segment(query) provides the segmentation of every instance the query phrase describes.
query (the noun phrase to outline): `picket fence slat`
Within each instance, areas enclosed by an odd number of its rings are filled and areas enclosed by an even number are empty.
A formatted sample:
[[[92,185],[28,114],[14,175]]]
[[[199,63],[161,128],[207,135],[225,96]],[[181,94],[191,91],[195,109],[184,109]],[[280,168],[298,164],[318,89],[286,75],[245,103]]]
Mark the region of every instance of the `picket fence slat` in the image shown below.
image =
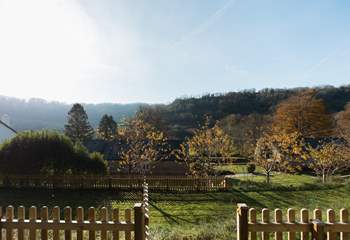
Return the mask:
[[[113,220],[115,224],[119,224],[120,223],[119,220],[119,209],[113,209]],[[115,230],[112,232],[113,238],[113,240],[119,240],[119,230]]]
[[[345,224],[349,221],[349,213],[347,209],[343,208],[340,211],[340,223]],[[349,239],[349,234],[345,232],[341,232],[340,235],[340,240],[345,240]]]
[[[43,206],[40,213],[42,222],[47,222],[48,220],[48,208],[45,206]],[[41,232],[41,239],[43,240],[47,240],[48,238],[48,230],[46,229],[42,229]]]
[[[84,209],[82,207],[78,207],[77,210],[77,224],[81,225],[82,223],[83,225],[84,219]],[[77,231],[77,240],[82,240],[83,238],[83,231],[80,227]],[[74,221],[70,222],[70,223],[74,223],[72,222]]]
[[[21,223],[24,221],[25,217],[25,210],[24,206],[19,206],[18,209],[18,222]],[[19,230],[18,228],[18,240],[23,240],[24,238],[24,231],[21,227]]]
[[[336,219],[335,212],[333,209],[328,209],[327,212],[327,223],[330,224],[334,224],[336,222],[335,217]],[[327,240],[336,240],[337,234],[336,232],[328,232],[327,235]]]
[[[305,223],[307,224],[309,220],[309,211],[306,209],[304,208],[300,210],[300,222],[305,224]],[[302,231],[301,234],[301,238],[299,239],[304,240],[308,240],[309,238],[309,231]]]
[[[60,208],[57,206],[55,206],[52,211],[53,223],[60,224]],[[57,228],[59,229],[54,229],[53,232],[53,240],[59,240],[59,230],[61,229]],[[64,222],[65,224],[65,221],[61,221]]]
[[[250,210],[249,208],[249,223],[254,224],[258,223],[257,222],[256,217],[256,210],[255,208],[251,208]],[[256,232],[250,232],[250,238],[251,240],[255,240],[257,239],[257,235]]]
[[[95,216],[96,218],[95,208],[91,207],[90,206],[88,213],[89,222],[93,224],[96,224],[96,221]],[[89,233],[89,240],[95,240],[95,232],[94,230],[90,230]]]
[[[102,208],[101,209],[101,219],[102,223],[106,223],[108,220],[108,214],[107,209],[108,208],[104,207]],[[102,230],[101,233],[101,240],[106,240],[107,238],[107,232],[106,230]]]
[[[280,209],[275,209],[275,223],[278,224],[282,223],[283,219],[282,214],[282,210]],[[280,232],[275,232],[275,240],[282,240],[283,236],[283,235],[282,231],[278,231]]]
[[[64,218],[65,222],[70,224],[72,221],[72,211],[71,207],[68,207],[68,206],[64,208]],[[65,230],[65,240],[71,240],[72,238],[72,234],[71,230]]]
[[[29,221],[25,220],[20,224],[26,224],[26,228],[30,229],[30,234],[29,236],[30,240],[36,240],[36,228],[35,228],[31,225],[34,225],[35,226],[37,222],[37,210],[35,206],[31,206],[29,210]],[[1,224],[4,226],[2,227],[6,227],[6,222]],[[30,226],[32,227],[29,227]]]
[[[295,210],[291,208],[290,207],[287,211],[287,223],[292,224],[290,225],[295,224]],[[288,235],[288,240],[295,240],[296,236],[295,232],[289,231],[288,232],[287,237]]]

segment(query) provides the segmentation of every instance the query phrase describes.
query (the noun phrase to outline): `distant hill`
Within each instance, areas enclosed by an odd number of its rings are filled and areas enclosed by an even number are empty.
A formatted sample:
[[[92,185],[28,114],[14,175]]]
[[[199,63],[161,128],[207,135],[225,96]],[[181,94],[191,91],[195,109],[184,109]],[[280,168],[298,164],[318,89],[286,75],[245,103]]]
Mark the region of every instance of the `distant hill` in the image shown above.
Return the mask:
[[[157,127],[167,133],[170,138],[180,140],[187,136],[190,136],[194,129],[203,123],[204,116],[208,115],[212,117],[213,121],[221,120],[230,115],[237,115],[246,116],[250,114],[271,115],[278,103],[296,93],[304,90],[307,88],[295,88],[291,89],[264,89],[259,91],[249,90],[216,94],[207,94],[200,97],[193,97],[179,98],[169,104],[150,105],[142,103],[124,104],[103,103],[99,104],[83,104],[88,114],[90,123],[96,128],[103,114],[111,114],[118,122],[123,118],[132,116],[141,108],[146,114],[146,120],[152,123]],[[19,131],[29,129],[53,129],[62,130],[67,119],[67,114],[72,105],[58,102],[49,102],[42,99],[31,99],[27,101],[12,97],[0,96],[0,118],[4,115],[8,115],[12,126]],[[330,113],[335,113],[343,110],[345,104],[350,102],[350,85],[338,87],[328,86],[315,88],[317,91],[317,97],[322,98],[325,102]]]
[[[26,100],[10,97],[0,96],[0,117],[6,115],[9,117],[12,127],[19,131],[31,129],[33,130],[44,129],[53,129],[62,130],[67,120],[67,114],[72,105],[58,102],[49,102],[42,99],[31,99],[27,101]],[[100,104],[83,104],[89,118],[90,123],[95,127],[97,126],[103,114],[108,114],[113,116],[117,122],[123,118],[132,116],[136,113],[140,106],[145,106],[145,104],[140,103],[124,104],[102,103]]]
[[[211,116],[214,121],[223,119],[228,116],[233,114],[235,115],[246,116],[250,114],[271,115],[276,107],[280,102],[297,93],[308,88],[294,88],[292,89],[264,89],[259,91],[251,90],[246,90],[238,92],[231,92],[220,94],[209,94],[198,97],[194,97],[180,98],[167,105],[160,105],[146,106],[143,110],[150,122],[154,121],[156,126],[160,126],[161,130],[165,131],[172,138],[181,139],[192,134],[194,128],[196,128],[203,123],[205,114]],[[335,113],[343,110],[346,103],[350,102],[350,85],[338,87],[328,86],[313,88],[317,90],[317,97],[323,99],[330,113]]]

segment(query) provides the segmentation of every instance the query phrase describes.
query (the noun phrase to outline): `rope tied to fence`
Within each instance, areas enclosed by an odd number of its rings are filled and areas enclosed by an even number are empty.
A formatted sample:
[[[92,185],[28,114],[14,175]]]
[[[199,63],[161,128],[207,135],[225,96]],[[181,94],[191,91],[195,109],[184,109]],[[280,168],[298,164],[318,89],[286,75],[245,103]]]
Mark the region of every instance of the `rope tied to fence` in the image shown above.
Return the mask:
[[[150,235],[149,226],[149,199],[148,184],[146,180],[146,177],[144,177],[143,190],[143,196],[142,203],[144,207],[145,211],[145,231],[146,239],[149,239]]]

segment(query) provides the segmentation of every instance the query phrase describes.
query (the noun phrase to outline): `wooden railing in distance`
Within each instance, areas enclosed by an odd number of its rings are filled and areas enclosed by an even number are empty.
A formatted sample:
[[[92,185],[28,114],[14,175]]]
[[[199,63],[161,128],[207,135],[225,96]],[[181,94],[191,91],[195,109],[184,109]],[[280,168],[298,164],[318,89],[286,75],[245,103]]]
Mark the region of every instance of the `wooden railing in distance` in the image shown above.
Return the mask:
[[[285,239],[292,240],[298,239],[305,240],[311,239],[320,240],[337,240],[335,239],[345,240],[349,239],[350,233],[349,213],[347,209],[341,209],[339,213],[339,221],[336,220],[336,212],[332,209],[328,209],[326,213],[327,218],[326,221],[322,221],[322,213],[321,209],[314,209],[311,215],[307,209],[304,208],[300,210],[300,220],[296,221],[296,211],[291,208],[287,210],[287,215],[284,220],[281,209],[275,209],[273,221],[270,218],[270,211],[266,208],[262,209],[261,214],[261,220],[257,221],[257,212],[254,208],[250,208],[245,204],[238,204],[236,215],[237,219],[237,240],[256,240],[259,233],[262,240],[269,240],[272,235],[272,239],[279,240]],[[300,237],[296,236],[300,233]]]
[[[0,175],[0,187],[17,188],[33,188],[56,189],[102,189],[128,191],[143,190],[144,182],[144,176],[140,175],[116,175],[98,176],[99,175],[88,176],[84,175],[80,176],[74,175],[63,176],[23,175]],[[227,186],[225,177],[202,177],[180,176],[147,176],[148,187],[150,191],[166,192],[173,191],[185,192],[214,191],[222,191],[227,189]]]
[[[25,215],[26,211],[23,206],[18,207],[17,212],[17,219],[14,213],[14,207],[10,206],[6,208],[5,217],[2,213],[2,208],[0,208],[1,221],[0,226],[0,239],[12,240],[15,239],[21,240],[25,239],[34,240],[38,239],[49,240],[47,239],[58,240],[63,238],[67,240],[75,239],[80,240],[86,239],[93,240],[97,238],[103,240],[110,239],[117,240],[122,239],[129,240],[133,239],[138,240],[145,240],[145,210],[142,203],[136,203],[134,207],[134,221],[132,221],[132,209],[126,209],[123,215],[125,216],[123,221],[119,218],[120,214],[119,209],[113,209],[111,214],[112,218],[110,219],[106,207],[100,209],[98,221],[96,218],[96,210],[92,207],[87,210],[88,219],[84,219],[84,210],[81,206],[76,209],[75,219],[73,221],[72,210],[69,206],[63,209],[64,217],[60,217],[61,209],[58,207],[54,207],[50,215],[47,207],[42,207],[38,213],[37,208],[33,206],[29,208],[29,214],[28,219]]]

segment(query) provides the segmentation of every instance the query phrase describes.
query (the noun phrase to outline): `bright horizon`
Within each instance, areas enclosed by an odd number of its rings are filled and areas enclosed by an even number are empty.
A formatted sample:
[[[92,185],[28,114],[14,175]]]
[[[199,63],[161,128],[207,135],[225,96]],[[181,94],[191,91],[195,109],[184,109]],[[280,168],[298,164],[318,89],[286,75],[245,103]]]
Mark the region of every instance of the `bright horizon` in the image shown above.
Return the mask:
[[[138,1],[137,5],[125,0],[112,1],[74,0],[0,0],[0,95],[10,96],[27,99],[32,98],[40,98],[69,103],[77,102],[94,103],[106,102],[123,103],[141,102],[152,103],[168,103],[180,96],[235,91],[247,89],[307,87],[327,85],[339,86],[350,83],[348,79],[350,58],[349,41],[350,3],[345,1],[294,1],[224,0],[212,1],[208,0],[176,1]]]

